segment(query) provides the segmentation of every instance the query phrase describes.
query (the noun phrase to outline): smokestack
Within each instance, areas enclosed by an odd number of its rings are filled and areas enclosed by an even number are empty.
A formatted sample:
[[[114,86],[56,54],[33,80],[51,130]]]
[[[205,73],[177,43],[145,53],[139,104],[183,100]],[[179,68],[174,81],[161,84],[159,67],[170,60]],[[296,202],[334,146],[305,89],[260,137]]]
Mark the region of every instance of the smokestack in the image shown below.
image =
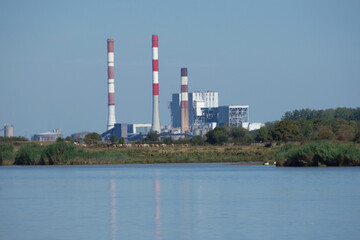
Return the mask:
[[[112,39],[107,39],[107,43],[108,61],[108,119],[107,130],[114,128],[114,124],[116,123],[115,116],[115,108],[114,93],[115,89],[114,86],[114,40]]]
[[[189,127],[189,119],[188,100],[188,79],[187,68],[181,68],[181,133],[185,133],[185,132],[190,130]]]
[[[159,134],[161,130],[160,128],[160,124],[159,103],[159,88],[158,61],[158,35],[152,35],[152,40],[153,58],[152,62],[153,72],[153,113],[152,126],[152,130],[158,132]]]

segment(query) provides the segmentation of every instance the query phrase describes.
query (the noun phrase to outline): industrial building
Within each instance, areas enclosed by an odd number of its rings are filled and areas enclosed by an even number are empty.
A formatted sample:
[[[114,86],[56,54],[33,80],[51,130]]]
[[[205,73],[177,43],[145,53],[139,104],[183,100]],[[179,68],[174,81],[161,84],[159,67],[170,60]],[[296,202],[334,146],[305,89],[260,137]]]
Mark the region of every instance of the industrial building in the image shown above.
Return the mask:
[[[205,92],[201,92],[195,91],[197,92],[192,92],[188,93],[189,125],[191,126],[199,124],[202,114],[202,108],[218,108],[218,92],[209,91]],[[173,128],[177,128],[181,127],[181,93],[173,93],[172,96],[172,100],[170,104],[171,114],[171,120]]]
[[[54,142],[59,138],[63,138],[63,136],[60,129],[53,129],[53,131],[51,132],[38,133],[32,136],[32,141],[39,141],[43,142],[45,141]]]
[[[5,124],[4,129],[4,137],[14,137],[14,127],[13,125],[9,125]]]
[[[152,124],[148,123],[146,124],[128,124],[128,129],[127,131],[128,135],[140,134],[144,134],[145,135],[149,132],[150,132],[152,128]]]
[[[249,108],[248,104],[243,106],[223,106],[219,107],[218,112],[218,125],[221,126],[227,125],[231,127],[234,126],[242,126],[245,128],[247,128],[249,121]]]
[[[124,123],[115,123],[113,128],[101,134],[101,135],[105,140],[105,141],[109,140],[111,136],[115,136],[117,139],[122,138],[120,137],[127,138],[128,136],[128,124]]]

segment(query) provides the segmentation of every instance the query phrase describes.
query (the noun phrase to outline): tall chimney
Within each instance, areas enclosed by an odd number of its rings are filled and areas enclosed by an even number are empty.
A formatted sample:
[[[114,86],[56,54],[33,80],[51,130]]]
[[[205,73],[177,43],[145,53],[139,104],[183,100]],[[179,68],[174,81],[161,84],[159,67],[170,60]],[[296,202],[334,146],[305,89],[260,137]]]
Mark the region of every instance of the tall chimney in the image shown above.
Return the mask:
[[[114,124],[116,123],[115,116],[115,107],[114,94],[115,90],[114,85],[114,40],[112,39],[107,39],[107,43],[108,61],[108,119],[107,130],[114,128]]]
[[[152,40],[153,58],[152,62],[153,72],[153,112],[152,127],[152,131],[157,131],[159,134],[161,130],[160,128],[160,124],[159,103],[159,77],[158,73],[159,69],[158,60],[158,35],[152,35]]]
[[[189,127],[189,119],[188,100],[188,77],[187,68],[181,68],[181,133],[185,133],[185,132],[190,130]]]

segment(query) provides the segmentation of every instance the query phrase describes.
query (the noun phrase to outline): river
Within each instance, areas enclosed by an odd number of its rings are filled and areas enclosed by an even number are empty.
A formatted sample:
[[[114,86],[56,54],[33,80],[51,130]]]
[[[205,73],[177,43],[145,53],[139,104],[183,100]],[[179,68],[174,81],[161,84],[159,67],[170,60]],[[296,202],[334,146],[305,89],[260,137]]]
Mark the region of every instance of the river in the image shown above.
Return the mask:
[[[88,239],[164,240],[255,239],[327,239],[360,239],[360,167],[336,168],[277,168],[273,166],[217,164],[175,164],[72,166],[60,166],[0,167],[0,239],[37,239]]]

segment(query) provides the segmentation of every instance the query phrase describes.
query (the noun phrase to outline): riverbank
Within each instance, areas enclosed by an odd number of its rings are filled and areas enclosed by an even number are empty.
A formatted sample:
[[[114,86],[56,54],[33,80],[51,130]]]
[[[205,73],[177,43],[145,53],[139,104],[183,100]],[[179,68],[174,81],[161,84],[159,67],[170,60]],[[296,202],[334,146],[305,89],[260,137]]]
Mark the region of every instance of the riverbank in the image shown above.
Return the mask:
[[[152,147],[150,146],[130,146],[113,147],[112,145],[76,146],[70,143],[62,142],[50,144],[28,143],[13,147],[9,146],[5,152],[3,150],[2,165],[67,165],[100,164],[135,164],[158,163],[188,163],[237,162],[257,164],[265,162],[273,162],[275,151],[276,148],[268,148],[261,146],[200,146],[178,145],[162,146],[156,145]]]

